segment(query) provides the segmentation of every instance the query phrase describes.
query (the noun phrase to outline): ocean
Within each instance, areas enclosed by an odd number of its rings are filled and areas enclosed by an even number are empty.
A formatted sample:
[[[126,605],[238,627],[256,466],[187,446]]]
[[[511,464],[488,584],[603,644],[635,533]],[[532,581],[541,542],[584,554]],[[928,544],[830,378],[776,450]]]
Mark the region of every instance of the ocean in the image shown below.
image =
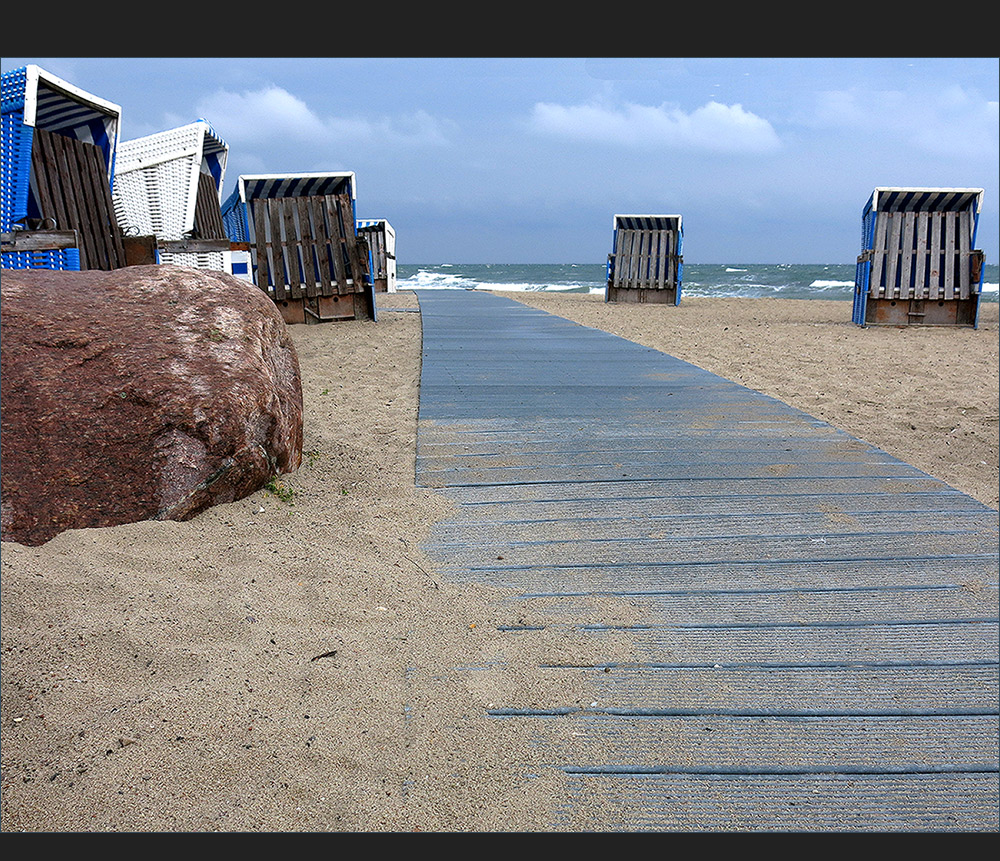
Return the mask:
[[[705,297],[817,299],[853,301],[855,264],[685,264],[682,273],[681,297]],[[465,264],[397,265],[397,286],[401,289],[442,288],[590,293],[604,294],[606,279],[605,264]],[[986,263],[981,301],[997,303],[1000,265]]]

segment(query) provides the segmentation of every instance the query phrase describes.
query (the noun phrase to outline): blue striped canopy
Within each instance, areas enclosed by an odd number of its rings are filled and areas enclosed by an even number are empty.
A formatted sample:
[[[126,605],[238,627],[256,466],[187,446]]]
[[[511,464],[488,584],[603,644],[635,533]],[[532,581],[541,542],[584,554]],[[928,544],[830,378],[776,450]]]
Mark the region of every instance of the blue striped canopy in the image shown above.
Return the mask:
[[[614,229],[635,229],[680,231],[682,220],[681,215],[614,215]]]
[[[979,214],[984,189],[978,188],[876,188],[866,206],[866,211],[870,209],[883,212],[948,212],[969,210],[975,214]]]
[[[118,141],[121,107],[84,91],[34,65],[28,65],[4,74],[2,84],[2,97],[3,113],[23,111],[23,123],[27,126],[61,134],[80,141],[98,146],[103,152],[109,175],[113,175],[113,160]]]

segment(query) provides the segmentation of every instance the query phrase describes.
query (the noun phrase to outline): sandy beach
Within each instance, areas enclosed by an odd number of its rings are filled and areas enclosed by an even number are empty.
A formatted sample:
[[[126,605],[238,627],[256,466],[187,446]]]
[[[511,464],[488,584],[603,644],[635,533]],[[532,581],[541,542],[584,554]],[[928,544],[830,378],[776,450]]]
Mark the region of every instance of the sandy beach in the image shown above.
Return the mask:
[[[39,547],[2,544],[2,745],[2,830],[6,832],[467,831],[545,831],[561,781],[511,724],[486,717],[491,704],[575,703],[582,694],[538,670],[467,672],[470,662],[531,668],[539,663],[532,649],[551,654],[583,647],[568,640],[513,643],[496,631],[504,623],[531,623],[531,610],[507,593],[443,580],[420,550],[432,524],[450,514],[448,500],[413,483],[422,332],[415,293],[379,294],[379,321],[290,327],[302,370],[305,408],[305,453],[301,469],[247,498],[209,510],[186,522],[148,522],[67,532]],[[817,300],[685,299],[680,306],[607,305],[599,295],[505,292],[507,297],[669,353],[804,410],[886,451],[997,509],[998,503],[998,304],[983,304],[980,329],[860,328],[850,322],[850,303]]]

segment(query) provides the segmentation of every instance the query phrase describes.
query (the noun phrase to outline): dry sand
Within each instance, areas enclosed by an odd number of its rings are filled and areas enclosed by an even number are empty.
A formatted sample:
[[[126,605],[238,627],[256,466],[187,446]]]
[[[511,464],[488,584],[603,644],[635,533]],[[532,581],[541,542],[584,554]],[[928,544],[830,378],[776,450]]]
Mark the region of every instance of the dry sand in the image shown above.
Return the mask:
[[[540,656],[585,659],[587,644],[568,638],[504,639],[496,627],[532,619],[514,595],[442,580],[419,549],[433,521],[449,516],[447,499],[414,486],[414,450],[420,362],[420,320],[414,293],[380,294],[380,321],[292,327],[303,373],[306,457],[300,470],[246,499],[210,510],[185,523],[153,522],[67,532],[39,548],[2,545],[2,831],[544,831],[562,786],[513,724],[487,717],[490,706],[576,705],[586,689],[537,668]],[[845,302],[687,299],[678,307],[607,305],[597,296],[505,293],[534,306],[657,348],[774,396],[861,437],[992,506],[998,505],[998,305],[985,305],[980,329],[859,329]]]

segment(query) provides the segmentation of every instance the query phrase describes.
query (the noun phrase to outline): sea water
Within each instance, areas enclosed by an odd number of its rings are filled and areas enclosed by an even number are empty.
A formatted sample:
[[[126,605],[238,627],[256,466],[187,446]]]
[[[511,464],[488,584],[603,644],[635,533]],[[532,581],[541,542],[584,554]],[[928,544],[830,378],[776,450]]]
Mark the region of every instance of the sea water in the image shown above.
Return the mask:
[[[685,264],[682,271],[682,297],[709,297],[815,299],[852,301],[855,273],[855,264]],[[400,290],[441,288],[586,293],[604,294],[606,280],[606,265],[582,263],[578,264],[467,264],[397,265],[397,284]],[[1000,267],[996,264],[986,264],[982,289],[982,302],[997,302]]]

